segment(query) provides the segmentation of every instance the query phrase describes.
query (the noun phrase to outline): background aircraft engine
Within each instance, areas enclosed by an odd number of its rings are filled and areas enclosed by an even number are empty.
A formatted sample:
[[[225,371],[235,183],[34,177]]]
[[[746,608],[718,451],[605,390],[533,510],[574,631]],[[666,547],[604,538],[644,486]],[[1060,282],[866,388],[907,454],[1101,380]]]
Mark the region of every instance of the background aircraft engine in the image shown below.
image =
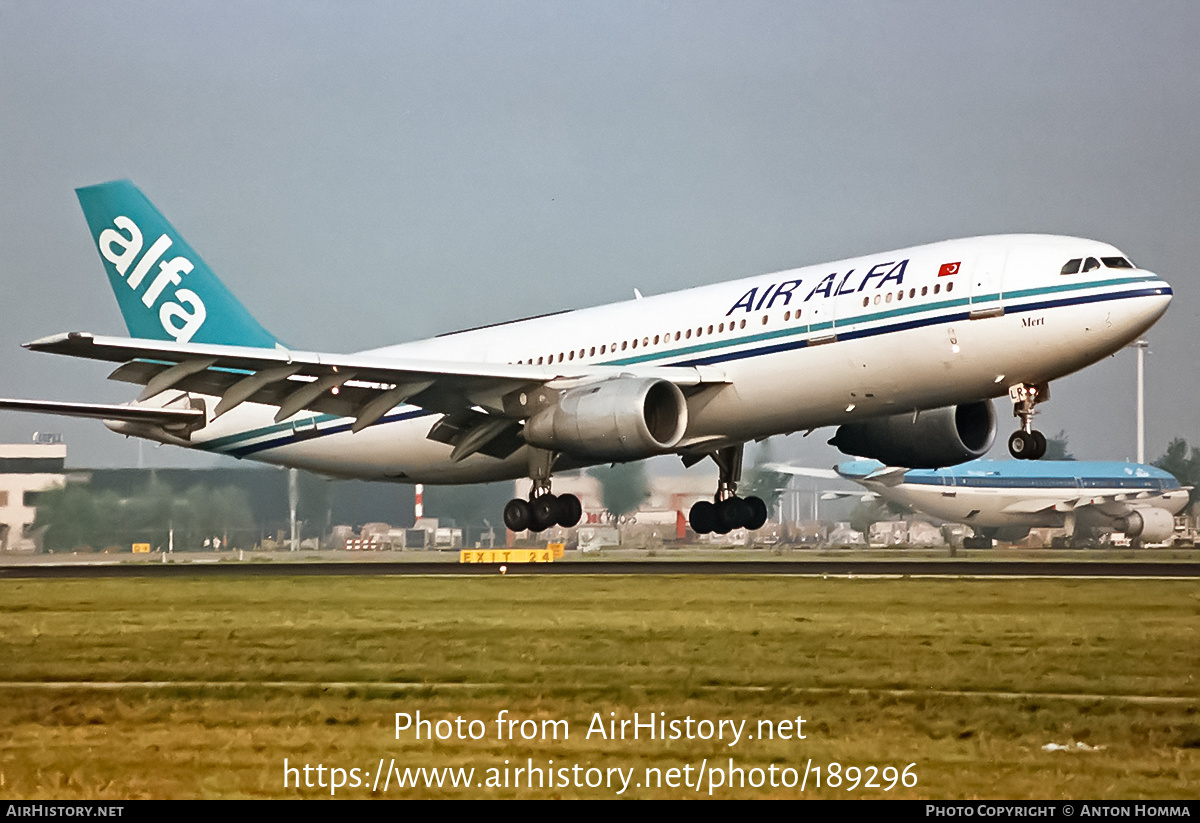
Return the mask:
[[[1159,508],[1139,508],[1115,522],[1116,527],[1128,537],[1139,539],[1145,543],[1157,543],[1165,541],[1174,534],[1174,517],[1169,511]]]
[[[540,411],[525,423],[524,438],[531,445],[585,457],[616,460],[640,458],[662,453],[672,448],[682,439],[687,423],[687,405],[682,393],[672,382],[659,379],[623,377],[565,390],[555,406]]]
[[[915,420],[912,412],[841,425],[829,443],[848,455],[875,459],[891,466],[928,469],[945,467],[981,457],[993,445],[996,429],[995,415],[991,401],[983,401],[919,412]]]

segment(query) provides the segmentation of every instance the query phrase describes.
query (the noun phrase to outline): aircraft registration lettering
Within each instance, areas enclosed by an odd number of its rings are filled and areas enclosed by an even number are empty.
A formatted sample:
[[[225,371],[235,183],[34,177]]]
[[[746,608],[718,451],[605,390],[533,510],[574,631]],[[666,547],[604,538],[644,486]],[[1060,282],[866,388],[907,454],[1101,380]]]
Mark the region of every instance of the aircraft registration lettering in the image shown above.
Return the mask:
[[[113,227],[100,232],[98,246],[101,256],[113,265],[119,276],[126,277],[126,282],[132,290],[138,290],[156,263],[158,270],[141,296],[141,302],[148,308],[153,309],[169,286],[181,286],[183,277],[194,269],[193,263],[185,257],[177,256],[167,260],[162,259],[174,242],[164,233],[142,254],[144,242],[143,233],[135,222],[125,215],[114,218]],[[165,301],[159,308],[159,319],[164,330],[179,343],[188,343],[206,320],[206,311],[203,301],[193,290],[178,287],[171,295],[179,302]]]

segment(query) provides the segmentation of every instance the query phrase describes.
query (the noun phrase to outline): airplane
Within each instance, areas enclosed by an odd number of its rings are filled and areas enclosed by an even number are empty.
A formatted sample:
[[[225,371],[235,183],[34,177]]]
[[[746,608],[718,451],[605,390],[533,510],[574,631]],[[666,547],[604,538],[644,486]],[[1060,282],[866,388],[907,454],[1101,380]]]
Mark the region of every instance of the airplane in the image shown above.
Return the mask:
[[[1105,242],[1049,235],[1001,235],[946,241],[589,308],[503,322],[349,355],[295,350],[259,324],[140,190],[125,179],[77,189],[77,196],[127,326],[128,338],[69,331],[27,343],[26,349],[119,364],[108,378],[145,387],[126,405],[2,400],[0,408],[99,418],[115,432],[188,448],[352,478],[451,485],[529,477],[530,497],[508,501],[503,520],[513,532],[577,524],[582,509],[576,496],[552,494],[553,472],[673,453],[688,467],[708,458],[720,469],[714,497],[694,504],[688,518],[697,534],[761,528],[768,514],[761,498],[737,496],[745,442],[793,432],[838,425],[833,442],[846,452],[896,465],[940,467],[979,457],[991,447],[997,426],[991,398],[1008,394],[1020,424],[1008,441],[1013,455],[1033,459],[1045,451],[1045,438],[1031,426],[1036,406],[1049,398],[1049,382],[1106,357],[1139,337],[1166,311],[1173,293],[1169,284]]]
[[[1054,538],[1054,546],[1085,545],[1100,532],[1120,531],[1137,544],[1163,542],[1174,534],[1174,517],[1189,503],[1189,488],[1167,472],[1149,465],[1109,461],[1050,460],[1031,463],[1009,461],[977,460],[939,469],[910,469],[886,466],[874,460],[846,461],[835,467],[836,475],[856,482],[887,501],[902,504],[942,520],[966,524],[974,530],[974,537],[965,539],[964,548],[990,548],[995,540],[1012,543],[1027,536],[1031,528],[1062,528],[1071,533],[1070,538]]]

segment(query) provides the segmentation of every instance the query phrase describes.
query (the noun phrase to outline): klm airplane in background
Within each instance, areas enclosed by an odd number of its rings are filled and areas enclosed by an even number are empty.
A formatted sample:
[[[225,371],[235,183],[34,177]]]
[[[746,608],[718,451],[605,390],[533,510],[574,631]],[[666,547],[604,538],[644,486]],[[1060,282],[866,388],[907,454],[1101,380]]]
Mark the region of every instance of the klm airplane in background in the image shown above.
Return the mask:
[[[970,525],[976,534],[963,543],[966,548],[990,548],[994,539],[1012,543],[1027,536],[1031,528],[1060,528],[1070,532],[1073,543],[1084,544],[1101,532],[1119,531],[1138,543],[1160,543],[1174,535],[1174,517],[1188,504],[1190,487],[1182,486],[1174,476],[1153,466],[1118,462],[1044,461],[1036,463],[978,460],[943,469],[911,469],[886,467],[876,461],[864,460],[839,463],[835,473],[859,484],[888,501],[902,504],[944,520]]]
[[[347,477],[417,483],[470,483],[527,477],[533,481],[529,498],[509,501],[503,519],[513,531],[575,525],[582,511],[577,497],[551,493],[552,473],[559,470],[676,453],[688,467],[710,457],[720,470],[713,498],[694,505],[689,520],[698,534],[761,527],[768,515],[762,499],[737,496],[744,443],[794,431],[839,426],[832,442],[846,453],[910,467],[941,468],[982,456],[994,441],[996,422],[991,399],[1008,394],[1020,424],[1008,441],[1013,456],[1035,458],[1045,451],[1045,438],[1031,426],[1036,405],[1048,399],[1048,382],[1092,364],[1136,339],[1164,313],[1173,295],[1169,285],[1110,245],[1085,239],[1038,235],[992,236],[942,242],[592,308],[502,323],[355,354],[315,353],[289,348],[256,321],[132,182],[117,181],[77,190],[83,211],[128,327],[129,338],[71,331],[26,344],[32,350],[117,363],[109,378],[145,387],[128,406],[0,400],[0,408],[100,418],[112,430],[165,443]]]

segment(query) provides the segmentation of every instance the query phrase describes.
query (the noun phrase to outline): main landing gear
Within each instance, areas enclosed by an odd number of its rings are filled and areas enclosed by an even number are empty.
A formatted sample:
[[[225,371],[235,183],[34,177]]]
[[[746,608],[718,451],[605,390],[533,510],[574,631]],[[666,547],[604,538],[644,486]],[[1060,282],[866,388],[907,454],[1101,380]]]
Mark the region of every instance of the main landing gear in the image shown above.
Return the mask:
[[[766,523],[768,513],[765,502],[757,497],[740,498],[736,494],[737,483],[740,479],[744,444],[720,449],[710,454],[719,469],[718,489],[713,502],[703,500],[694,504],[689,513],[689,522],[693,530],[698,534],[714,533],[725,534],[738,527],[756,531]]]
[[[540,489],[535,486],[529,501],[517,498],[509,501],[504,508],[503,518],[507,528],[515,532],[525,531],[540,532],[556,525],[569,528],[578,524],[582,515],[582,507],[579,498],[573,494],[553,495],[548,488]]]
[[[1009,394],[1014,406],[1014,415],[1020,419],[1020,429],[1012,434],[1008,441],[1008,447],[1011,455],[1017,459],[1037,460],[1044,456],[1047,448],[1046,436],[1031,427],[1036,405],[1049,399],[1048,383],[1041,384],[1019,384],[1010,388]]]
[[[506,527],[515,532],[525,531],[540,532],[556,525],[569,528],[578,524],[582,515],[582,507],[579,498],[573,494],[555,495],[551,493],[550,476],[553,464],[558,455],[546,449],[531,449],[529,468],[532,484],[528,502],[517,498],[509,501],[504,508],[503,517]]]

